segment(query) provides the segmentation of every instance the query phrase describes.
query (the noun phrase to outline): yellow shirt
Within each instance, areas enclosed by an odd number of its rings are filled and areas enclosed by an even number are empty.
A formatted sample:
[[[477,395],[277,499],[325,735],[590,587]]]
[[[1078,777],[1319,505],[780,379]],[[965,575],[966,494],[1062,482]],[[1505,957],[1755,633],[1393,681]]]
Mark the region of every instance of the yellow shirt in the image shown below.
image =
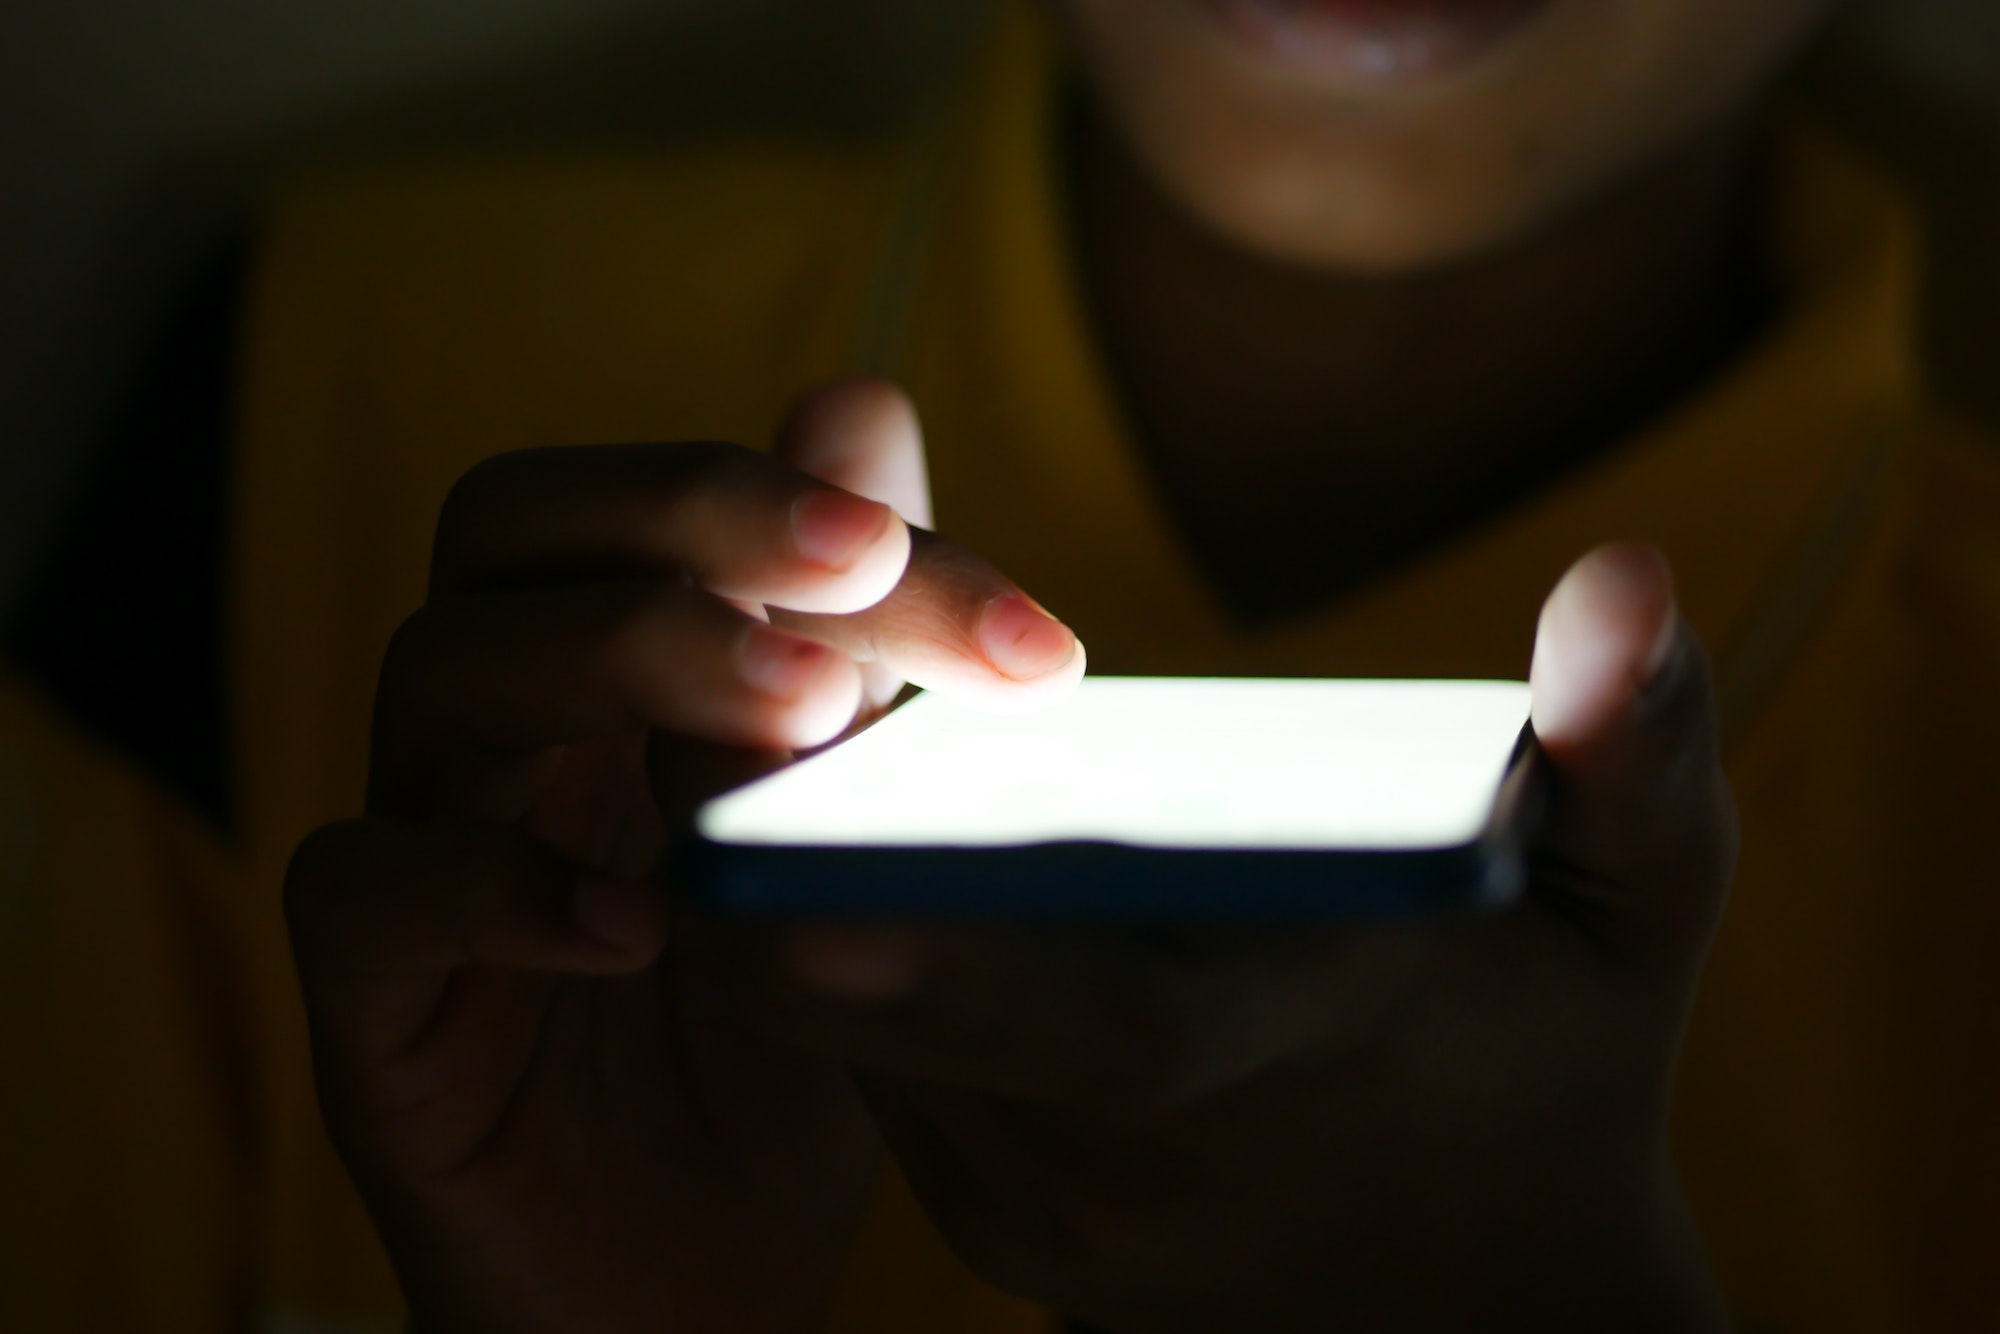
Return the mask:
[[[1488,525],[1316,614],[1253,634],[1231,623],[1161,510],[1082,317],[1049,156],[1054,61],[1029,22],[1005,30],[963,116],[898,146],[747,145],[647,158],[415,166],[318,181],[274,210],[252,298],[235,463],[230,677],[239,817],[229,840],[18,686],[0,688],[0,1033],[15,1082],[0,1101],[1,1327],[158,1330],[395,1328],[394,1285],[319,1126],[277,900],[284,860],[306,830],[359,807],[375,668],[392,629],[422,598],[430,530],[452,479],[493,452],[548,443],[687,438],[765,441],[791,393],[855,367],[893,370],[926,414],[939,527],[989,556],[1079,630],[1099,671],[1302,675],[1520,676],[1541,597],[1572,557],[1614,535],[1658,542],[1677,564],[1686,612],[1718,657],[1732,775],[1747,831],[1739,882],[1703,988],[1679,1083],[1677,1151],[1733,1303],[1751,1327],[1839,1330],[1959,1329],[2000,1311],[2000,1058],[1993,959],[2000,865],[1986,824],[2000,789],[2000,465],[1927,406],[1911,352],[1912,229],[1891,191],[1810,137],[1787,139],[1772,226],[1787,306],[1763,343],[1670,418]],[[837,1325],[856,1331],[1027,1331],[1048,1318],[972,1283],[893,1187],[859,1252]]]

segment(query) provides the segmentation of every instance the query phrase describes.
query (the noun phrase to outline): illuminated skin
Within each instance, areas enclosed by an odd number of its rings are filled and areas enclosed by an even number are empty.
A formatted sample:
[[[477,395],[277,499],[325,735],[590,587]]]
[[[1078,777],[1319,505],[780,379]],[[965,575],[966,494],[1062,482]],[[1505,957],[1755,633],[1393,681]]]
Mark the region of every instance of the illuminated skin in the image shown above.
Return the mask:
[[[1658,554],[1624,545],[1585,554],[1549,597],[1534,644],[1532,716],[1555,777],[1525,902],[1503,917],[1354,929],[1129,933],[854,923],[750,927],[674,916],[648,874],[690,804],[835,734],[907,678],[994,703],[1056,700],[1083,672],[1082,647],[985,561],[907,526],[929,515],[914,414],[893,388],[860,382],[808,396],[769,460],[710,446],[580,449],[517,456],[474,470],[441,521],[433,598],[399,633],[383,667],[368,817],[321,830],[295,856],[286,897],[325,1113],[424,1330],[803,1330],[832,1294],[887,1145],[958,1252],[989,1280],[1110,1329],[1713,1329],[1724,1319],[1665,1150],[1665,1111],[1679,1036],[1734,863],[1734,818],[1718,763],[1709,675]],[[1075,0],[1067,5],[1119,139],[1138,145],[1127,198],[1079,201],[1088,253],[1094,228],[1200,225],[1159,252],[1193,255],[1243,333],[1321,339],[1344,361],[1402,320],[1432,349],[1520,252],[1530,298],[1610,241],[1611,272],[1646,278],[1680,223],[1621,251],[1631,227],[1580,222],[1591,194],[1638,175],[1743,100],[1821,5],[1811,0],[1562,0],[1533,13],[1506,0],[1299,0],[1371,22],[1479,22],[1386,62],[1316,29],[1306,66],[1271,58],[1192,0]],[[1282,418],[1287,387],[1220,375],[1196,386],[1191,439],[1271,440],[1279,458],[1340,439],[1314,365]],[[1529,341],[1644,358],[1585,320],[1525,341],[1507,323],[1406,373],[1442,383]],[[1290,521],[1257,479],[1265,458],[1239,448],[1244,523],[1214,529],[1222,552]],[[1435,433],[1469,469],[1506,417],[1490,395],[1433,393],[1478,409]],[[1145,410],[1150,352],[1126,341],[1117,275],[1098,274],[1105,337]],[[1314,274],[1471,272],[1480,282],[1311,289]],[[1659,323],[1658,293],[1639,284],[1608,310],[1610,325]],[[1258,0],[1232,18],[1254,26],[1298,13]],[[1154,441],[1169,488],[1182,459],[1165,432]],[[1583,357],[1578,385],[1609,372]]]
[[[1455,263],[1526,234],[1742,109],[1833,0],[1566,0],[1524,5],[1515,25],[1431,69],[1379,68],[1321,49],[1287,53],[1283,41],[1259,41],[1228,21],[1227,10],[1268,7],[1195,0],[1057,0],[1093,73],[1093,86],[1154,176],[1177,202],[1225,238],[1283,261],[1346,271],[1407,272]],[[1382,29],[1384,43],[1409,42],[1409,11],[1442,11],[1433,24],[1449,33],[1491,27],[1493,4],[1334,0],[1329,7],[1388,15],[1355,27]],[[1267,6],[1282,13],[1314,4]]]
[[[892,389],[862,382],[809,397],[771,460],[709,446],[581,448],[504,457],[467,477],[441,523],[432,600],[401,629],[382,668],[368,817],[319,830],[294,855],[285,896],[326,1122],[378,1225],[420,1329],[440,1331],[804,1330],[832,1295],[889,1145],[960,1252],[992,1281],[1120,1330],[1308,1327],[1720,1329],[1719,1309],[1665,1158],[1664,1111],[1672,1055],[1733,857],[1733,818],[1717,764],[1708,674],[1657,554],[1616,547],[1585,556],[1550,598],[1537,639],[1531,707],[1559,786],[1535,854],[1565,869],[1505,917],[1358,933],[1337,928],[1156,934],[907,925],[726,925],[675,917],[646,874],[689,806],[830,736],[912,664],[961,694],[1060,693],[1082,672],[1080,645],[1054,622],[1024,618],[1013,586],[983,562],[861,504],[806,540],[797,519],[832,482],[925,510],[914,419]],[[1432,1186],[1416,1193],[1393,1166],[1416,1156]]]
[[[983,702],[1059,700],[1083,675],[1083,647],[982,559],[905,524],[930,513],[915,419],[899,393],[869,382],[801,397],[771,457],[722,445],[535,450],[490,460],[460,480],[439,522],[430,601],[399,630],[380,673],[367,818],[319,830],[294,856],[285,902],[310,1013],[323,1114],[387,1244],[422,1330],[800,1330],[824,1302],[881,1169],[881,1147],[837,1061],[770,1044],[727,999],[728,961],[693,923],[677,925],[668,959],[667,903],[643,881],[687,807],[838,733],[913,678]],[[835,960],[825,970],[850,986],[881,985],[869,968]]]
[[[1827,6],[1826,0],[1061,0],[1055,5],[1089,74],[1071,150],[1072,213],[1090,304],[1110,365],[1178,525],[1228,602],[1250,619],[1289,614],[1322,602],[1477,525],[1684,400],[1753,334],[1764,313],[1758,148],[1745,116],[1768,74]],[[1353,58],[1384,44],[1432,53],[1412,68]]]

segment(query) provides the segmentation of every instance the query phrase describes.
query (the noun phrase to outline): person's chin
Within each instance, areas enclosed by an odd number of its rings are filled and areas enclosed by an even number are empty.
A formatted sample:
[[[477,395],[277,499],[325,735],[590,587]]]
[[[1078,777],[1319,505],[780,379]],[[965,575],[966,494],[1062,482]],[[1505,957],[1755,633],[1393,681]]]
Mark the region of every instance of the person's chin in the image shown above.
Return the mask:
[[[1518,183],[1480,171],[1440,172],[1400,159],[1396,148],[1383,146],[1376,155],[1361,147],[1332,179],[1301,161],[1284,164],[1181,160],[1151,162],[1152,174],[1185,215],[1228,247],[1297,269],[1369,280],[1403,278],[1450,270],[1517,242],[1559,210],[1564,200],[1512,187]]]

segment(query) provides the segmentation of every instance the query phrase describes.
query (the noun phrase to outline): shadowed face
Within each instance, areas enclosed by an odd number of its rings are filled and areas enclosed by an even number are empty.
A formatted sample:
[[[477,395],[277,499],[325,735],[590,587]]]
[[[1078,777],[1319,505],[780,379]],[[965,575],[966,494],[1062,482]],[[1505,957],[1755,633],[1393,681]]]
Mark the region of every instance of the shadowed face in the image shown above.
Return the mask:
[[[1144,164],[1179,204],[1227,240],[1273,257],[1326,269],[1386,273],[1435,269],[1520,237],[1738,112],[1835,0],[1056,0],[1104,107]]]

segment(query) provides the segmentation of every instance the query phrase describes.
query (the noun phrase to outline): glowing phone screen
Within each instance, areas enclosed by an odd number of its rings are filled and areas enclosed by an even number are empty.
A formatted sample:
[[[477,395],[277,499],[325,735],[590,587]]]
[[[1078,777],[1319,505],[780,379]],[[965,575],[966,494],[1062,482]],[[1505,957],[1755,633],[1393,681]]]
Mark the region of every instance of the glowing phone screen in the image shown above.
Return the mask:
[[[1478,839],[1530,709],[1526,684],[1496,681],[1240,680],[1092,677],[1065,702],[1037,715],[1003,717],[977,713],[936,695],[924,695],[837,747],[706,804],[697,815],[697,832],[714,844],[755,847],[1004,848],[1066,842],[1102,842],[1149,849],[1410,851],[1464,845]]]

